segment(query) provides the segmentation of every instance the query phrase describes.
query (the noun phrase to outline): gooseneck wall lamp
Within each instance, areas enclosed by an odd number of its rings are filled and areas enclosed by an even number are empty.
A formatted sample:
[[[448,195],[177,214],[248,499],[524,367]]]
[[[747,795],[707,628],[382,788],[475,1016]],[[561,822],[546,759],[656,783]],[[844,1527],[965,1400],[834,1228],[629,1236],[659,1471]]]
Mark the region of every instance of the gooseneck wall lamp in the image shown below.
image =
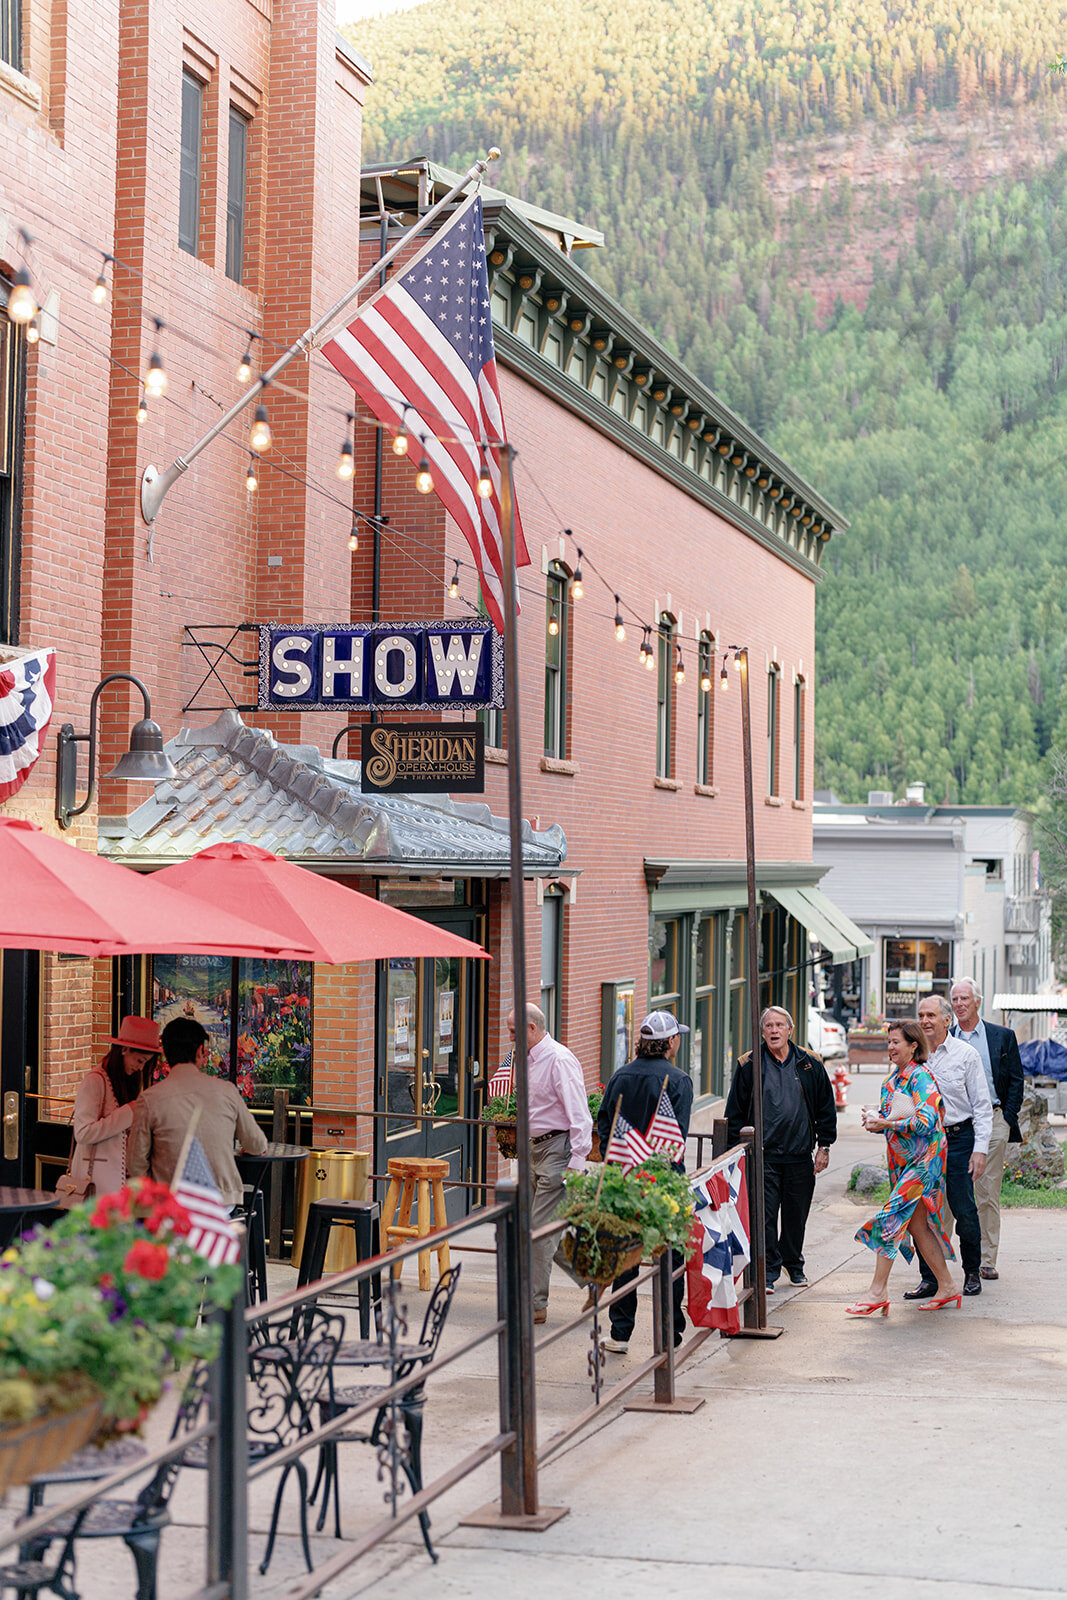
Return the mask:
[[[92,802],[95,791],[97,716],[98,700],[103,690],[116,681],[130,682],[140,691],[144,704],[144,716],[131,730],[129,748],[109,776],[124,781],[153,782],[176,775],[176,769],[164,752],[161,728],[151,717],[151,704],[147,689],[137,677],[124,673],[113,673],[103,678],[91,696],[89,733],[78,734],[70,723],[60,726],[57,742],[55,817],[63,829],[69,828],[73,818],[85,812]],[[88,744],[88,788],[86,797],[80,805],[75,805],[77,786],[77,747],[80,742]]]

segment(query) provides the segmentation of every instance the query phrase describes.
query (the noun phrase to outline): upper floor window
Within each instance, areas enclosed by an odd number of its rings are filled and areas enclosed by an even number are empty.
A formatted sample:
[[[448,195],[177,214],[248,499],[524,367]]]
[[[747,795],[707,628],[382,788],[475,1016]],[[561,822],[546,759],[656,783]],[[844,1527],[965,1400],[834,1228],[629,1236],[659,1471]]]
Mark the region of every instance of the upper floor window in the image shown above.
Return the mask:
[[[780,722],[780,668],[774,663],[768,671],[767,685],[767,795],[776,797],[779,793],[779,744]]]
[[[714,641],[712,635],[706,631],[701,633],[698,646],[697,741],[697,784],[710,786],[714,780],[713,717],[714,698],[713,677],[714,655]]]
[[[540,1007],[545,1016],[549,1032],[559,1038],[562,1020],[561,1009],[564,897],[560,886],[554,885],[545,890],[542,906],[540,987]]]
[[[0,643],[17,643],[19,607],[19,530],[21,443],[23,416],[23,337],[20,329],[8,321],[6,314],[0,313]],[[7,287],[0,281],[0,305],[6,306]]]
[[[244,282],[244,264],[247,198],[247,178],[249,139],[249,119],[240,111],[231,105],[229,119],[226,244],[226,275],[238,284]]]
[[[0,0],[0,59],[18,71],[22,71],[22,35],[21,0]]]
[[[656,776],[671,779],[674,775],[675,694],[676,689],[675,676],[678,656],[675,619],[665,611],[659,618],[657,649],[657,753]]]
[[[806,735],[806,683],[804,678],[798,676],[794,682],[793,772],[794,799],[801,801],[804,797],[804,751]]]
[[[179,231],[178,240],[180,248],[195,256],[198,252],[200,224],[203,114],[204,104],[204,85],[187,69],[182,76],[180,175]]]
[[[567,680],[570,611],[569,596],[570,573],[563,563],[555,561],[550,564],[547,580],[544,735],[544,753],[546,757],[565,759],[568,753]]]

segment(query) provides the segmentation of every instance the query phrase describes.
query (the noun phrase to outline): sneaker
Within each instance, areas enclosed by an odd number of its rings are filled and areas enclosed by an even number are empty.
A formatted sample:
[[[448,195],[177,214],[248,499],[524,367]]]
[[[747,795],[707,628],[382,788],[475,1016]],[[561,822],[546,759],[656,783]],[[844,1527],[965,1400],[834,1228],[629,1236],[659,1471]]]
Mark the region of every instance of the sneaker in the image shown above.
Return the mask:
[[[804,1287],[810,1286],[802,1269],[800,1270],[790,1271],[788,1275],[791,1286]]]
[[[624,1354],[628,1353],[628,1341],[610,1336],[602,1340],[601,1345],[602,1350],[613,1353]]]
[[[775,1282],[769,1279],[766,1284],[766,1295],[772,1295],[775,1293]]]

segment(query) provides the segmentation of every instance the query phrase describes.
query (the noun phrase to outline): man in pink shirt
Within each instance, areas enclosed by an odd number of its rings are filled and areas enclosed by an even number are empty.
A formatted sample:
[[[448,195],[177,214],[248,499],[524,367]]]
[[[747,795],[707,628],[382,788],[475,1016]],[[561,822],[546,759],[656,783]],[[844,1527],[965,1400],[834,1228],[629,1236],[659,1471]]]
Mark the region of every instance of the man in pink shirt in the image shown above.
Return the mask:
[[[592,1126],[582,1068],[574,1054],[548,1034],[544,1013],[530,1002],[526,1007],[527,1068],[532,1202],[531,1227],[535,1230],[555,1216],[564,1194],[564,1174],[568,1168],[582,1170],[592,1145]],[[532,1243],[532,1266],[534,1322],[546,1322],[551,1266],[554,1259],[574,1278],[552,1237]],[[506,1018],[510,1038],[515,1039],[515,1017],[513,1012]]]

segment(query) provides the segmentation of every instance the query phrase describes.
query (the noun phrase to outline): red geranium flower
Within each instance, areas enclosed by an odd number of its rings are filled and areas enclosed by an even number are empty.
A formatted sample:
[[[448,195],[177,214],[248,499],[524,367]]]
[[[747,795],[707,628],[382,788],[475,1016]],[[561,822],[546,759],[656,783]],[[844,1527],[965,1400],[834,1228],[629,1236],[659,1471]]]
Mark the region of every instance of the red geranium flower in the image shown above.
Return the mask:
[[[151,1280],[159,1280],[167,1273],[169,1258],[166,1246],[162,1244],[152,1244],[145,1240],[137,1240],[130,1248],[124,1260],[124,1270]]]

